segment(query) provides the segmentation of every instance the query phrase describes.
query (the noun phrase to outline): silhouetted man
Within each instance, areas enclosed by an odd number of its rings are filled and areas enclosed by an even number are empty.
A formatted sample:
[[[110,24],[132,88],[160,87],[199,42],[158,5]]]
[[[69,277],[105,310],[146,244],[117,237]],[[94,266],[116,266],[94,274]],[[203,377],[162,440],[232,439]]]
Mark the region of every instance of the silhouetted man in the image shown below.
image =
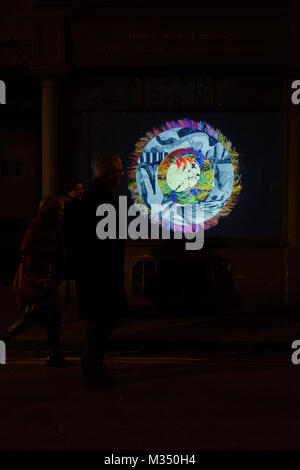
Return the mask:
[[[123,170],[120,158],[115,155],[104,155],[96,158],[94,165],[95,178],[91,185],[85,192],[83,200],[83,213],[81,225],[81,235],[82,239],[81,248],[81,269],[80,282],[82,287],[84,307],[88,318],[88,322],[85,333],[84,350],[82,365],[83,383],[87,386],[97,385],[104,373],[105,369],[103,363],[106,342],[118,319],[126,308],[126,303],[123,283],[124,279],[124,240],[114,239],[99,239],[96,234],[96,227],[100,219],[96,214],[97,207],[102,204],[109,204],[115,207],[117,222],[119,218],[118,205],[113,190],[119,186]]]

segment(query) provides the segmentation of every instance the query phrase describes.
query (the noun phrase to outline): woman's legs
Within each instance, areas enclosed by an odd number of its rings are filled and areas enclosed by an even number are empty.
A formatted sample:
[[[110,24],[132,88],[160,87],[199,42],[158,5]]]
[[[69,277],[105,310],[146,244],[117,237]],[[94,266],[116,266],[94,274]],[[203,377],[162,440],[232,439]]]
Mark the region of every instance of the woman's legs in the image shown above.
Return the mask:
[[[26,313],[21,317],[14,323],[9,327],[8,327],[6,331],[6,335],[5,335],[8,341],[9,340],[13,338],[13,337],[24,331],[31,326],[34,322],[35,316],[33,313],[29,312],[30,313]]]
[[[60,351],[60,326],[61,310],[59,305],[50,305],[45,308],[46,333],[48,345],[49,355],[59,357]]]
[[[57,367],[64,367],[73,365],[73,363],[65,359],[60,356],[60,325],[61,311],[60,306],[55,304],[56,305],[47,305],[45,312],[46,328],[47,338],[48,344],[49,356],[47,360],[47,365]]]

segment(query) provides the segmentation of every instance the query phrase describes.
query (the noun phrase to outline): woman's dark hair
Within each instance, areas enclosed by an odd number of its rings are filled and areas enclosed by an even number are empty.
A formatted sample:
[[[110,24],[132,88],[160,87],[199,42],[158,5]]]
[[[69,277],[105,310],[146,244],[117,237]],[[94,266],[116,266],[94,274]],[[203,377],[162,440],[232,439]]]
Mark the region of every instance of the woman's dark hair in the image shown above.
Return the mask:
[[[46,214],[49,212],[56,211],[61,208],[62,204],[64,204],[64,200],[62,198],[55,195],[51,195],[44,198],[43,198],[39,204],[39,212],[42,214]]]

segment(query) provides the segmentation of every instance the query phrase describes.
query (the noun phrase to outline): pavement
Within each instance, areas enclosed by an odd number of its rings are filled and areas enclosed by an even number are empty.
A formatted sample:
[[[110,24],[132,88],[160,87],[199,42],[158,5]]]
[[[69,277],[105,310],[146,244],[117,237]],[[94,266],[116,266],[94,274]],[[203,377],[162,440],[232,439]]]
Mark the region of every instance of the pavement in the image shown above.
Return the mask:
[[[254,356],[258,354],[264,357],[287,357],[291,355],[291,345],[294,340],[300,339],[300,314],[296,309],[292,310],[281,307],[273,308],[263,306],[241,309],[212,311],[208,313],[201,312],[197,313],[184,312],[174,315],[159,312],[159,308],[131,308],[128,314],[120,319],[110,338],[108,345],[108,352],[136,355],[143,355],[167,353],[178,353],[196,355],[219,353],[236,356]],[[82,345],[86,319],[80,319],[77,315],[75,306],[71,304],[64,307],[61,328],[61,340],[62,350],[71,355],[81,355]],[[15,337],[9,346],[8,352],[27,351],[47,351],[45,333],[43,326],[34,325],[26,331]],[[0,291],[0,332],[20,316],[16,311],[13,294],[8,288],[2,287]]]
[[[185,455],[184,450],[196,449],[196,468],[203,467],[203,450],[300,450],[299,434],[300,410],[299,404],[300,366],[293,365],[291,358],[293,341],[300,338],[300,324],[298,312],[285,309],[250,308],[231,311],[217,311],[195,316],[183,311],[181,316],[163,314],[156,309],[131,309],[128,315],[120,320],[110,339],[105,361],[115,381],[113,386],[88,389],[82,385],[80,358],[85,321],[77,318],[74,306],[65,306],[61,329],[62,349],[74,365],[68,368],[48,368],[43,361],[46,350],[45,333],[42,327],[34,326],[18,336],[7,349],[7,363],[0,366],[0,450],[102,450],[96,457],[100,465],[107,456],[118,455],[135,456],[134,450],[146,451],[149,455],[172,450]],[[18,317],[10,291],[2,289],[0,329],[2,329]]]
[[[105,450],[104,455],[136,455],[134,449],[147,451],[152,454],[176,450],[176,454],[188,454],[182,450],[197,449],[197,468],[203,468],[203,450],[243,450],[247,449],[286,450],[300,449],[299,434],[300,409],[299,404],[300,375],[297,367],[285,360],[265,360],[184,359],[166,357],[134,358],[115,357],[108,358],[107,363],[116,381],[114,387],[86,388],[81,384],[80,362],[67,369],[48,368],[40,361],[11,361],[0,367],[0,411],[1,415],[0,450]],[[85,456],[83,460],[91,459],[91,463],[101,465],[101,454],[92,456]],[[233,457],[224,456],[230,465]]]

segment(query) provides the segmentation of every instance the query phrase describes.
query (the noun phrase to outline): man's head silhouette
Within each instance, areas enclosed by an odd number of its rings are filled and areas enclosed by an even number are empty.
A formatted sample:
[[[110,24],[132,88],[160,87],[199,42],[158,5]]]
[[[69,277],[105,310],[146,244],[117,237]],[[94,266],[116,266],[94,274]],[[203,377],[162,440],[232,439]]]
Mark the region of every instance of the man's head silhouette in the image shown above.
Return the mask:
[[[97,156],[94,162],[94,171],[96,178],[97,178],[104,182],[113,190],[119,186],[123,172],[123,169],[121,159],[115,154],[106,154]]]

